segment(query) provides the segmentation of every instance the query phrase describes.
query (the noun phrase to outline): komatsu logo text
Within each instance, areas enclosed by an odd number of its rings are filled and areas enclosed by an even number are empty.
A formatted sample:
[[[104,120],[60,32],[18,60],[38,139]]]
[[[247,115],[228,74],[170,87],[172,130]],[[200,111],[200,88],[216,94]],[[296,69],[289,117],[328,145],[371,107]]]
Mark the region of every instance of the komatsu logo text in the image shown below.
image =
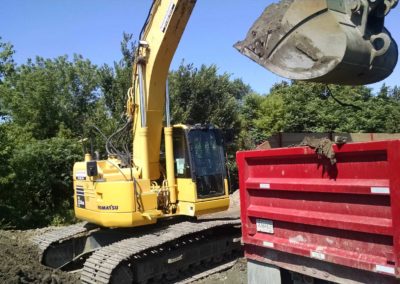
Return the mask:
[[[98,209],[101,210],[110,211],[114,210],[118,210],[119,208],[118,206],[110,205],[108,206],[98,206]]]

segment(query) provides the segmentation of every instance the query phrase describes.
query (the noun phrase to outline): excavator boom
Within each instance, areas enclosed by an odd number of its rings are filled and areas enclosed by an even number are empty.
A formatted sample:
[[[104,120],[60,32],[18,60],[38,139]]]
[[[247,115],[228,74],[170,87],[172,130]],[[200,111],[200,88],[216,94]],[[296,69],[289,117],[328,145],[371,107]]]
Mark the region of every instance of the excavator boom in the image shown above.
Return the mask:
[[[396,43],[384,26],[385,17],[397,4],[399,0],[283,0],[278,4],[274,4],[268,7],[257,21],[253,25],[244,41],[238,42],[235,46],[240,52],[274,73],[278,75],[289,79],[350,85],[361,85],[378,82],[389,76],[393,71],[396,65],[398,57],[398,49]]]

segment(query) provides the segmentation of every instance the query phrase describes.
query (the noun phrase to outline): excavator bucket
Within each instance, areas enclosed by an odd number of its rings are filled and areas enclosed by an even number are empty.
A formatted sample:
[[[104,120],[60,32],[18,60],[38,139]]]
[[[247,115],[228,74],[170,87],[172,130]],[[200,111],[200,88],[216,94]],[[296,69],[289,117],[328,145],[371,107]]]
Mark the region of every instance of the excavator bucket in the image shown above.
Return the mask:
[[[377,82],[386,78],[392,73],[396,65],[398,57],[397,45],[384,26],[384,20],[389,11],[396,6],[398,0],[283,0],[278,4],[274,4],[268,7],[257,21],[253,25],[244,41],[238,42],[235,46],[240,52],[279,76],[290,79],[347,85],[362,85]]]

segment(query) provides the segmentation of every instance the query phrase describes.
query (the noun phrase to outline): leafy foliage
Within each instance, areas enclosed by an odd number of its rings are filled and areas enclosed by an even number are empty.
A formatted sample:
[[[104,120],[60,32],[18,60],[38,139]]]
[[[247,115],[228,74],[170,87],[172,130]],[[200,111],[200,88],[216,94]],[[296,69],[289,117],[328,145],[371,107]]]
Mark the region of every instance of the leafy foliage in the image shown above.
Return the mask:
[[[171,111],[173,123],[180,123],[192,125],[199,124],[211,124],[232,133],[237,138],[235,142],[226,145],[227,157],[227,167],[231,175],[231,183],[233,188],[237,188],[237,169],[235,161],[235,153],[240,147],[240,141],[239,137],[241,126],[240,112],[242,100],[251,92],[251,88],[238,79],[232,81],[228,73],[218,74],[218,69],[216,65],[207,66],[203,65],[198,69],[191,64],[186,65],[182,63],[176,71],[171,72],[169,76],[171,101],[172,110]]]
[[[205,124],[211,123],[221,128],[228,129],[232,128],[235,129],[240,129],[240,121],[239,117],[240,109],[239,101],[250,92],[250,87],[246,85],[240,80],[230,80],[230,75],[226,73],[219,75],[216,65],[207,66],[203,65],[198,69],[191,64],[186,65],[181,64],[178,70],[170,73],[169,77],[172,111],[171,109],[172,118],[174,123],[183,123],[193,125],[198,123]]]
[[[117,85],[120,80],[127,86],[130,66],[114,64],[119,68],[116,73],[111,67],[104,66],[100,68],[81,56],[75,55],[71,61],[65,56],[52,59],[37,58],[19,66],[15,66],[11,57],[14,52],[9,45],[0,43],[0,48],[5,49],[0,54],[1,73],[0,90],[0,143],[1,147],[0,152],[0,225],[11,227],[32,227],[71,221],[73,217],[71,213],[73,192],[71,176],[73,163],[82,159],[82,146],[78,140],[89,137],[94,133],[92,127],[95,123],[106,135],[112,133],[119,121],[112,115],[117,111],[106,99],[113,95],[102,87],[107,84]],[[123,105],[124,95],[115,98],[113,102],[119,106]],[[103,77],[105,68],[111,72],[107,78]],[[100,148],[104,143],[99,139],[94,143]],[[128,46],[126,41],[124,47]]]
[[[77,140],[56,137],[51,139],[41,140],[34,140],[27,144],[23,143],[19,144],[14,148],[14,152],[12,157],[9,161],[13,171],[13,179],[8,189],[12,192],[8,199],[9,208],[14,216],[19,216],[16,223],[17,227],[28,227],[34,224],[37,226],[50,224],[56,215],[64,215],[65,222],[69,219],[65,213],[72,205],[72,194],[71,185],[72,167],[74,162],[80,159],[81,155],[81,149]]]
[[[8,136],[7,135],[5,124],[0,124],[0,139],[1,143],[0,154],[0,187],[3,187],[8,182],[10,170],[10,166],[8,162],[11,156],[11,151],[12,147],[11,142]],[[0,200],[1,198],[1,190],[0,192]]]
[[[37,58],[18,66],[13,59],[14,50],[11,43],[0,42],[0,227],[25,228],[64,223],[73,221],[72,206],[72,185],[71,174],[73,163],[82,158],[81,139],[93,136],[95,125],[107,137],[118,127],[125,109],[125,95],[131,84],[134,53],[134,43],[131,35],[124,34],[121,45],[122,59],[111,66],[105,65],[98,67],[77,54],[71,59],[65,56],[53,59]],[[227,166],[231,173],[233,188],[237,187],[235,152],[240,149],[251,149],[276,132],[400,132],[400,88],[383,85],[378,94],[374,95],[368,87],[325,86],[318,84],[296,82],[276,84],[266,96],[255,93],[239,79],[232,80],[228,73],[220,74],[216,65],[195,67],[191,64],[182,63],[178,70],[171,72],[169,77],[173,123],[213,124],[223,129],[232,130],[235,137],[234,143],[227,145]],[[105,142],[98,135],[93,141],[96,149],[100,150]]]
[[[5,76],[9,76],[13,74],[15,70],[15,65],[12,55],[13,57],[14,51],[13,46],[9,43],[2,42],[2,38],[0,36],[0,92],[5,89],[3,82]],[[0,121],[5,119],[7,116],[7,110],[5,109],[3,100],[1,96],[0,97]]]
[[[96,67],[87,60],[83,60],[82,56],[75,56],[73,61],[68,61],[68,58],[64,56],[53,60],[37,57],[35,62],[29,61],[25,64],[18,67],[15,74],[6,80],[7,89],[0,92],[4,105],[8,111],[14,123],[32,133],[34,139],[47,139],[55,136],[61,131],[66,129],[71,132],[71,135],[82,135],[84,132],[86,119],[91,116],[98,96],[97,91],[99,80]]]
[[[0,85],[5,76],[8,76],[14,72],[15,64],[12,56],[15,52],[13,46],[9,43],[7,43],[3,42],[1,36],[0,39]]]
[[[102,91],[105,104],[114,118],[119,119],[121,114],[125,112],[125,94],[131,86],[132,74],[132,65],[134,57],[135,47],[135,43],[132,41],[133,35],[124,33],[122,42],[121,43],[121,50],[123,57],[119,62],[115,62],[113,67],[106,65],[102,66],[99,71],[100,79],[100,87]]]
[[[398,122],[400,109],[400,104],[398,87],[390,88],[384,85],[376,97],[369,88],[362,86],[357,87],[341,86],[329,86],[330,92],[325,85],[312,83],[292,82],[291,84],[285,83],[275,85],[267,96],[262,96],[254,94],[245,98],[242,113],[242,118],[245,122],[244,130],[255,144],[262,142],[267,137],[278,132],[390,132],[396,132],[400,131]]]

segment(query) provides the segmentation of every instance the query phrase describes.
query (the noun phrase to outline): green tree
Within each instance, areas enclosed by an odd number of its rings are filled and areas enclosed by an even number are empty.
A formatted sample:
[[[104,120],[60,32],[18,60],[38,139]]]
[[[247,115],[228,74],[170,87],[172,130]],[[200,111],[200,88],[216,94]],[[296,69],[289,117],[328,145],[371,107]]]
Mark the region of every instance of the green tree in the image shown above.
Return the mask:
[[[0,142],[2,146],[0,150],[0,226],[19,227],[33,227],[71,220],[72,196],[72,167],[75,162],[82,159],[82,146],[78,140],[92,136],[96,125],[107,136],[116,130],[121,114],[124,110],[126,92],[130,86],[132,70],[133,50],[132,37],[125,34],[121,46],[123,59],[111,67],[105,65],[100,68],[81,56],[75,54],[71,61],[66,55],[53,59],[45,59],[40,57],[18,66],[14,64],[12,45],[0,43]],[[104,147],[104,139],[99,135],[93,140],[96,151]]]
[[[11,158],[12,154],[12,144],[7,134],[7,128],[6,130],[7,125],[5,123],[1,123],[0,126],[0,146],[1,144],[0,151],[0,188],[4,188],[4,186],[8,184],[8,183],[11,177],[12,179],[11,173],[11,169],[9,163],[9,159]],[[1,196],[4,192],[0,189],[0,200],[2,200]]]
[[[0,124],[0,141],[2,146],[0,150],[0,197],[2,201],[0,224],[15,227],[25,227],[49,224],[55,220],[67,220],[71,215],[67,213],[71,208],[72,186],[71,177],[73,163],[81,159],[82,155],[81,145],[73,137],[83,137],[87,133],[89,118],[98,115],[96,111],[100,98],[98,68],[77,54],[71,61],[65,56],[54,59],[45,59],[38,56],[35,61],[29,60],[26,64],[14,66],[12,56],[13,52],[7,51],[6,55],[10,57],[1,61],[3,66],[8,64],[8,68],[2,68],[0,88],[0,98],[2,117]],[[8,51],[12,45],[7,45]]]
[[[228,73],[218,74],[218,69],[215,65],[207,66],[203,65],[199,68],[195,68],[192,63],[186,65],[182,63],[178,70],[170,72],[169,76],[171,103],[171,111],[173,123],[182,123],[192,125],[199,123],[202,124],[212,124],[222,129],[231,130],[232,134],[236,137],[236,141],[227,145],[227,167],[231,174],[231,180],[232,188],[237,188],[237,170],[235,160],[235,154],[242,144],[240,137],[241,128],[240,109],[244,99],[251,92],[251,88],[238,79],[232,80]]]
[[[3,42],[1,36],[0,39],[0,85],[5,76],[9,76],[10,74],[14,72],[15,64],[13,58],[15,51],[12,44]]]
[[[58,137],[44,140],[34,140],[29,143],[19,143],[13,150],[13,154],[9,161],[10,165],[13,170],[13,177],[12,182],[7,185],[8,191],[7,206],[13,214],[13,225],[20,227],[44,226],[57,220],[71,221],[71,215],[67,213],[72,207],[72,198],[73,192],[71,187],[72,181],[72,169],[73,163],[81,159],[81,150],[77,141]]]
[[[277,94],[272,94],[268,96],[264,96],[254,93],[245,97],[244,102],[241,108],[242,132],[241,134],[243,143],[242,147],[250,150],[267,139],[267,138],[275,133],[282,131],[284,124],[284,110],[285,106],[282,97]]]
[[[219,75],[216,65],[207,66],[203,65],[198,69],[191,64],[181,64],[178,70],[170,72],[169,78],[171,101],[171,108],[172,119],[174,123],[194,124],[199,123],[205,124],[210,123],[222,128],[229,129],[234,129],[239,133],[240,124],[240,120],[239,116],[240,106],[239,102],[251,91],[250,87],[246,85],[240,80],[231,80],[230,75],[226,73]]]
[[[15,64],[13,59],[13,55],[15,52],[13,46],[9,43],[7,43],[3,42],[1,36],[0,39],[0,95],[2,91],[3,90],[7,88],[7,86],[4,86],[3,81],[5,77],[5,76],[9,76],[14,73],[15,69]],[[7,111],[5,107],[4,108],[4,103],[1,95],[0,97],[0,122],[5,119],[7,115]]]
[[[124,33],[122,42],[121,43],[121,47],[122,59],[118,62],[114,62],[113,67],[106,65],[102,66],[99,71],[100,79],[100,83],[105,105],[110,111],[113,117],[118,120],[125,111],[126,99],[127,99],[126,94],[132,84],[132,74],[135,50],[135,43],[131,34]]]
[[[251,125],[246,129],[255,143],[259,143],[272,134],[278,132],[396,132],[400,130],[398,121],[400,109],[397,87],[391,88],[383,85],[379,93],[375,96],[369,88],[362,86],[353,87],[332,85],[328,87],[321,84],[298,82],[276,84],[267,96],[250,97],[246,98],[242,116],[245,121],[245,125]]]
[[[85,134],[85,120],[92,115],[93,108],[98,98],[98,87],[99,81],[96,66],[85,60],[81,56],[75,55],[73,61],[69,61],[66,56],[57,58],[52,60],[39,57],[34,62],[29,59],[28,63],[17,67],[15,74],[6,79],[7,88],[0,89],[0,95],[3,100],[4,106],[8,111],[13,123],[24,128],[31,133],[35,139],[46,139],[57,136],[59,132],[67,129],[74,137]]]

